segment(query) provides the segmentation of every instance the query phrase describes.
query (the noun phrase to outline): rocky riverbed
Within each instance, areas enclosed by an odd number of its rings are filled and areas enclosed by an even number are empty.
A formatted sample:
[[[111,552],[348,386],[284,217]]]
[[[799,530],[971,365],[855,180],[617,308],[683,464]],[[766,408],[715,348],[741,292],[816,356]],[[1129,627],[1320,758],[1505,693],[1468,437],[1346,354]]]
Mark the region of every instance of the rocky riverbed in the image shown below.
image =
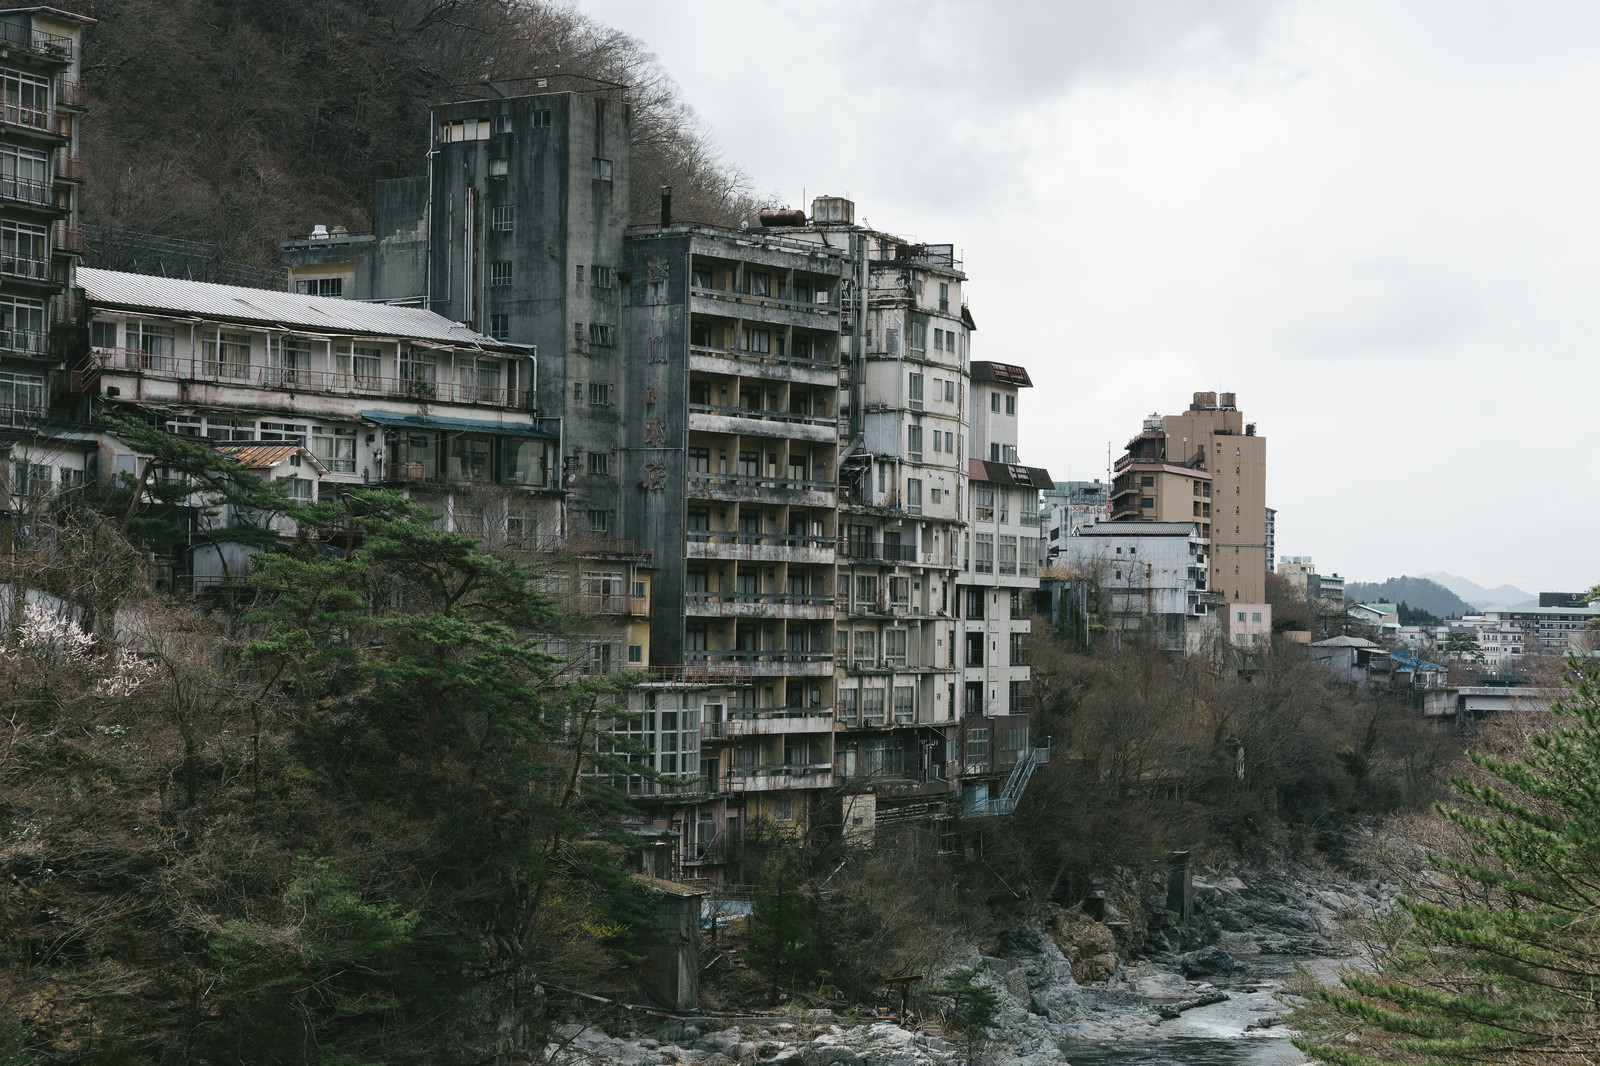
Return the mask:
[[[1276,993],[1297,960],[1322,963],[1349,955],[1348,923],[1386,908],[1395,894],[1390,886],[1345,884],[1318,872],[1249,872],[1194,880],[1194,912],[1187,921],[1164,909],[1157,893],[1126,895],[1108,904],[1104,922],[1052,908],[1013,927],[986,956],[973,946],[949,959],[946,970],[975,968],[999,996],[999,1025],[989,1044],[989,1061],[999,1066],[1027,1066],[1172,1063],[1259,1066],[1303,1061],[1287,1040]],[[570,1026],[560,1034],[566,1047],[557,1061],[615,1063],[627,1066],[672,1062],[708,1066],[953,1066],[965,1060],[961,1049],[938,1031],[937,1019],[896,1021],[813,1011],[757,1019],[707,1018],[668,1021],[653,1030],[614,1035]]]

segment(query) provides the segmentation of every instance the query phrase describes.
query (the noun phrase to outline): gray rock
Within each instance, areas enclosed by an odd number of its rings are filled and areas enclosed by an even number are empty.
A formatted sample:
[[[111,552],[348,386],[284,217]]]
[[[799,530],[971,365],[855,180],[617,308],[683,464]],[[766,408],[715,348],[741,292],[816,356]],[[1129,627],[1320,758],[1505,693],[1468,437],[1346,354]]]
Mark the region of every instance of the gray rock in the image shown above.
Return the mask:
[[[1231,973],[1238,967],[1238,963],[1227,952],[1216,946],[1209,946],[1184,955],[1181,960],[1183,972],[1189,976],[1206,976],[1225,975]]]

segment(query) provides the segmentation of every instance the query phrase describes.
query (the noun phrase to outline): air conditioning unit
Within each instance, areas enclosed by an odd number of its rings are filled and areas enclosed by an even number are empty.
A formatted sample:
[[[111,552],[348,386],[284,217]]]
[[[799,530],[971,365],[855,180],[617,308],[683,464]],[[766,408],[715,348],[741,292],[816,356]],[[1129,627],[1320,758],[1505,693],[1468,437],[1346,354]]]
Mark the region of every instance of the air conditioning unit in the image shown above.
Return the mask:
[[[924,552],[922,555],[922,562],[925,564],[932,564],[934,561],[934,553],[928,552]]]

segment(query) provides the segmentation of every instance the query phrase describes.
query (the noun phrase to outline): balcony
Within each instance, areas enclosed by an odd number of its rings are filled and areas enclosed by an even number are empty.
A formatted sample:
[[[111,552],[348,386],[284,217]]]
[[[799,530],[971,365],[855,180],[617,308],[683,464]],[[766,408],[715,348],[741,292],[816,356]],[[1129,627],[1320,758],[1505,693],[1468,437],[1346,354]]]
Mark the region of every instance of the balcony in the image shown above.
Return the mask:
[[[690,617],[792,620],[830,620],[834,616],[833,595],[729,594],[688,593],[685,597],[685,614]]]
[[[690,530],[686,535],[685,558],[693,559],[763,562],[781,562],[828,565],[835,561],[835,537],[823,536],[742,534],[728,531]]]
[[[638,548],[633,540],[626,538],[611,538],[583,536],[528,535],[517,540],[514,545],[523,550],[544,554],[565,555],[587,559],[606,559],[636,562],[648,566],[653,565],[654,549]]]
[[[0,350],[16,355],[23,355],[35,357],[49,357],[49,338],[46,332],[37,330],[15,329],[5,330],[0,328]]]
[[[0,426],[15,428],[23,427],[35,424],[42,420],[46,414],[42,406],[5,404],[0,406]]]
[[[742,320],[762,322],[781,322],[829,329],[840,311],[835,304],[789,299],[769,294],[748,294],[693,286],[691,310],[696,313],[738,318]]]
[[[49,263],[47,259],[0,250],[0,275],[31,282],[46,283],[50,282]]]
[[[831,480],[796,479],[752,474],[714,474],[707,472],[690,472],[687,477],[690,497],[729,502],[757,502],[815,507],[831,507],[835,504],[837,485]]]
[[[833,731],[833,708],[778,708],[758,711],[729,710],[729,719],[723,722],[703,723],[702,728],[702,741],[718,741],[754,736],[785,735],[807,733],[828,733]]]
[[[87,94],[83,83],[63,76],[56,79],[56,99],[59,107],[80,111],[85,110],[87,106]]]
[[[799,789],[828,788],[832,783],[832,764],[785,764],[728,767],[725,775],[730,792],[785,791]]]
[[[566,598],[565,602],[569,612],[582,615],[620,616],[642,618],[648,616],[648,597],[641,595],[606,593],[579,593]]]
[[[82,157],[69,153],[65,148],[55,152],[55,182],[60,183],[71,183],[75,184],[83,182],[86,176],[86,167]]]
[[[815,441],[833,441],[837,434],[837,421],[834,417],[695,403],[689,405],[689,427],[691,431],[774,437]]]
[[[691,371],[718,374],[725,374],[734,371],[744,376],[777,377],[781,379],[819,385],[833,385],[838,364],[832,357],[807,358],[697,344],[691,345],[689,364]],[[736,367],[729,367],[728,361],[736,362]]]
[[[80,324],[83,318],[84,304],[80,296],[82,290],[72,289],[73,295],[59,294],[51,297],[51,316],[53,324],[58,326]]]
[[[85,248],[84,229],[77,227],[71,227],[63,223],[57,223],[52,230],[52,243],[54,253],[60,255],[81,255]]]
[[[73,41],[71,37],[51,33],[24,25],[5,22],[0,24],[0,47],[19,48],[37,57],[64,63],[70,62],[73,57]]]
[[[921,554],[916,544],[907,544],[841,539],[838,545],[838,555],[841,560],[847,559],[854,562],[915,563],[919,561]]]
[[[52,209],[55,205],[52,193],[52,185],[47,181],[35,180],[10,174],[2,174],[0,178],[0,200]]]
[[[66,125],[62,116],[50,109],[30,106],[9,100],[2,100],[0,104],[0,124],[32,132],[59,138],[66,136]]]
[[[529,390],[394,378],[159,355],[128,348],[97,348],[92,351],[89,369],[105,372],[132,372],[144,377],[185,381],[209,381],[240,387],[336,395],[354,395],[439,403],[450,403],[532,410],[536,394]]]
[[[834,670],[833,656],[831,652],[790,652],[777,650],[761,651],[740,650],[736,651],[719,651],[692,650],[685,652],[686,665],[728,669],[748,676],[773,677],[830,677]]]

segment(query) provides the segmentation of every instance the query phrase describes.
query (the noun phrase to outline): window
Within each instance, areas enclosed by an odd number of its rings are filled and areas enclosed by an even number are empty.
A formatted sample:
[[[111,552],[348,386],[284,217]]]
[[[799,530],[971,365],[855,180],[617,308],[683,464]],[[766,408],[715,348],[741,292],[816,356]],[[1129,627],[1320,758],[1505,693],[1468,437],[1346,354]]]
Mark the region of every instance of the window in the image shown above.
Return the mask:
[[[407,381],[430,384],[437,381],[437,357],[434,353],[402,348],[399,357],[400,377]]]
[[[262,441],[283,442],[290,442],[304,446],[307,438],[307,426],[303,424],[286,423],[271,421],[261,421],[258,439]]]
[[[1017,571],[1017,538],[1013,536],[1000,536],[999,541],[999,574],[1015,576]]]
[[[12,412],[43,413],[45,407],[44,376],[0,371],[0,410]]]
[[[891,665],[905,665],[907,654],[907,631],[903,629],[886,629],[883,636],[883,648],[885,660]]]
[[[983,589],[975,587],[969,587],[964,590],[965,618],[969,620],[982,620],[984,616],[985,595]]]
[[[1001,394],[998,392],[991,392],[991,411],[997,414],[1000,410]]]
[[[945,331],[941,328],[935,328],[934,333],[934,349],[937,351],[943,351],[945,347]]]
[[[1007,395],[1005,398],[1005,413],[1008,415],[1015,415],[1016,411],[1016,397],[1013,395]]]
[[[945,452],[954,455],[955,451],[953,444],[953,432],[949,431],[944,431],[944,438],[945,444],[944,448]]]
[[[513,132],[513,116],[505,115],[503,116],[496,116],[493,120],[493,134],[508,134]]]
[[[51,187],[49,173],[49,158],[46,152],[9,145],[0,146],[0,197],[42,204],[51,203]]]
[[[913,373],[908,376],[908,406],[913,410],[922,410],[924,395],[924,379],[922,374]]]
[[[1038,557],[1038,538],[1022,537],[1020,541],[1018,575],[1031,577],[1037,575]]]
[[[1246,612],[1238,612],[1237,617],[1237,621],[1240,623],[1244,623],[1246,620]]]
[[[607,406],[612,403],[614,385],[603,383],[589,383],[589,405]]]
[[[769,296],[771,292],[771,275],[760,272],[751,272],[746,275],[746,292],[752,295],[761,296]]]
[[[531,112],[531,126],[535,129],[547,129],[551,127],[552,123],[552,112],[548,109],[538,109]]]
[[[356,469],[355,452],[355,429],[348,428],[317,426],[312,429],[312,451],[331,473],[354,473]]]
[[[609,324],[595,323],[590,323],[588,328],[589,334],[589,340],[592,345],[603,347],[611,347],[614,342],[614,331],[615,327]]]
[[[926,346],[926,322],[919,319],[913,319],[909,326],[909,349],[914,352],[922,352]]]
[[[1011,666],[1025,665],[1023,650],[1023,634],[1014,632],[1009,635],[1009,662]]]
[[[1142,497],[1140,503],[1141,509],[1154,509],[1154,501],[1153,497]]]
[[[896,686],[893,691],[893,719],[896,724],[912,724],[915,718],[914,701],[914,688],[910,686]]]
[[[949,284],[944,282],[940,282],[938,288],[939,298],[938,305],[940,311],[949,311]]]
[[[42,354],[46,352],[48,336],[45,323],[44,301],[6,295],[0,295],[0,317],[9,328],[0,335],[0,346],[16,351]]]
[[[943,383],[944,385],[944,398],[946,402],[955,402],[955,381],[947,381]]]
[[[0,223],[0,261],[5,273],[42,281],[49,276],[49,264],[46,251],[47,231],[45,227],[7,221]],[[11,100],[6,100],[7,111],[10,115]]]
[[[378,348],[351,346],[339,346],[335,353],[336,371],[346,380],[340,383],[346,386],[353,384],[357,387],[374,387],[378,385],[381,372],[381,353]]]
[[[975,550],[974,571],[978,573],[992,573],[994,565],[994,535],[985,533],[975,534]]]
[[[973,489],[974,509],[974,517],[976,521],[993,521],[995,514],[995,495],[993,486],[987,485],[975,485]]]
[[[627,662],[631,665],[638,665],[642,664],[642,645],[638,644],[629,644],[627,647]]]
[[[510,336],[509,315],[502,313],[490,314],[489,337],[496,340],[508,340]]]
[[[590,532],[595,533],[608,533],[610,528],[609,517],[609,511],[602,509],[588,509],[587,514],[587,525]]]
[[[343,278],[337,277],[330,278],[313,278],[296,280],[296,293],[323,297],[342,298]]]
[[[610,475],[612,454],[608,452],[588,452],[587,457],[587,472],[592,475]]]
[[[248,335],[213,330],[204,332],[202,340],[202,349],[206,373],[226,378],[247,378],[250,371],[250,339]]]
[[[923,503],[922,498],[923,483],[921,479],[912,478],[907,480],[906,503],[907,511],[914,514],[921,513]],[[920,458],[920,452],[916,458]]]
[[[888,582],[889,594],[892,607],[903,609],[907,607],[909,602],[909,577],[889,577]]]
[[[590,265],[590,282],[593,287],[604,289],[611,289],[614,284],[614,270],[608,266]]]
[[[507,260],[490,262],[490,286],[495,287],[505,287],[513,284],[513,269],[511,261]]]
[[[884,724],[885,701],[885,691],[881,688],[867,688],[862,691],[863,699],[862,713],[864,725],[873,726],[880,726]]]
[[[1143,475],[1140,479],[1141,487],[1153,487],[1155,483],[1155,479],[1153,475]]]
[[[980,632],[966,634],[965,651],[965,666],[970,667],[980,667],[984,665],[984,633]]]
[[[488,177],[503,177],[507,176],[509,167],[508,160],[504,158],[491,158],[488,162]]]
[[[584,339],[585,335],[584,324],[580,322],[575,322],[573,329],[573,338],[574,342],[581,343]]]
[[[865,666],[875,664],[876,637],[873,630],[858,630],[853,633],[852,641],[851,658],[856,666]]]
[[[923,428],[919,426],[908,426],[907,431],[907,445],[908,459],[912,462],[921,462],[923,457]]]
[[[279,483],[285,486],[289,498],[297,502],[308,503],[314,499],[314,483],[309,479],[289,475],[278,479]]]
[[[612,160],[595,157],[592,161],[592,176],[594,180],[609,182],[612,180],[613,165]]]
[[[510,205],[494,206],[491,210],[491,229],[497,231],[512,231],[515,227],[515,205]]]
[[[858,612],[871,612],[877,610],[878,579],[874,576],[856,576],[856,608]]]
[[[770,353],[772,349],[771,342],[771,333],[767,330],[744,328],[742,350],[765,354]]]

